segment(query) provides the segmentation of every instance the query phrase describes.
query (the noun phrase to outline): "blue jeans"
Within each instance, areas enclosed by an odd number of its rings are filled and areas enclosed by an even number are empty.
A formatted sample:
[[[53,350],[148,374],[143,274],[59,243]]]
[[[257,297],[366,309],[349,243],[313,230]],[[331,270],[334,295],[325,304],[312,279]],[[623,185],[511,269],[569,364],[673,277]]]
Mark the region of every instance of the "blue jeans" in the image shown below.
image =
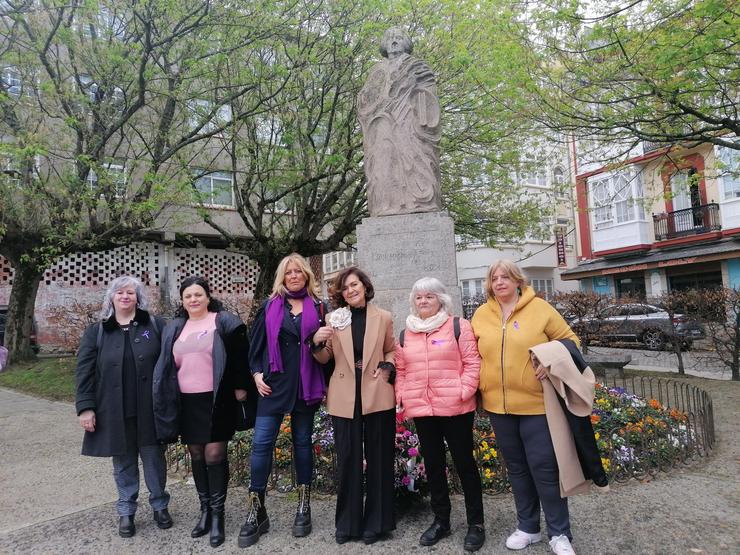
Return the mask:
[[[141,457],[145,482],[150,493],[149,502],[153,511],[167,509],[170,497],[169,493],[165,490],[167,474],[164,445],[137,446],[135,441],[136,435],[136,418],[126,418],[127,432],[127,449],[125,455],[112,457],[114,479],[118,492],[118,500],[116,504],[117,513],[121,516],[135,515],[139,490],[139,469],[138,461]]]
[[[269,415],[256,418],[251,460],[250,491],[264,492],[272,466],[272,461],[276,441],[283,415]],[[313,471],[313,457],[312,434],[314,418],[314,411],[309,412],[291,412],[291,428],[293,448],[293,456],[298,484],[311,484]]]

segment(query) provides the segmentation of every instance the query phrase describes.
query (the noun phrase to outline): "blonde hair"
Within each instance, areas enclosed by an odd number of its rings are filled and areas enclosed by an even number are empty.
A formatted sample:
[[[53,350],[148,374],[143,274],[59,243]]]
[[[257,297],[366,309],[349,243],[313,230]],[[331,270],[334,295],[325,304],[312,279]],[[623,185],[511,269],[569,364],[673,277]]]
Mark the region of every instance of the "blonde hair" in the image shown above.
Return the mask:
[[[318,282],[308,262],[304,257],[297,253],[291,253],[282,259],[277,267],[271,295],[271,297],[279,296],[284,297],[287,291],[284,284],[285,276],[288,264],[292,262],[302,271],[306,280],[306,287],[308,294],[316,298],[320,296]]]
[[[495,272],[500,269],[511,279],[517,283],[519,288],[527,287],[528,283],[528,278],[524,275],[522,271],[513,261],[506,259],[500,259],[494,261],[491,265],[486,276],[485,290],[489,298],[494,298],[495,296],[492,283],[492,277]]]

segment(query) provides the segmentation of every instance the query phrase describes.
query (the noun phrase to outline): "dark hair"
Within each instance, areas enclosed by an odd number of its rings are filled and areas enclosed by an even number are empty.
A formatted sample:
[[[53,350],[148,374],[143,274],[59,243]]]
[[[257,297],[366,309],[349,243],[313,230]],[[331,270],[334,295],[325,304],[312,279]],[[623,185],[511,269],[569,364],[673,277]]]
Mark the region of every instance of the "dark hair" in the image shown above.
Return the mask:
[[[366,273],[355,266],[351,266],[340,271],[338,275],[334,279],[330,288],[330,299],[334,307],[340,307],[348,305],[343,297],[342,292],[344,283],[349,276],[355,274],[365,288],[365,300],[370,302],[374,297],[374,288],[369,277]]]
[[[224,309],[223,304],[217,299],[211,296],[211,291],[207,280],[201,276],[191,276],[182,280],[179,291],[181,302],[175,313],[175,317],[189,318],[189,316],[187,311],[182,304],[182,296],[185,289],[193,285],[198,285],[203,288],[209,300],[207,308],[208,312],[214,312],[218,313]]]

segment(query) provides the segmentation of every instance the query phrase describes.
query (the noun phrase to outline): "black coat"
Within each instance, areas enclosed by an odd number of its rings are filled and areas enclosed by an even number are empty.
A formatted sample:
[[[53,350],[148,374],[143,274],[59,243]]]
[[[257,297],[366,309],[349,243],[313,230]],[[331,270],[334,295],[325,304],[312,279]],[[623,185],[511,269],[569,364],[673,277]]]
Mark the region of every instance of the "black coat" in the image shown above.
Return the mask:
[[[84,432],[82,455],[107,457],[124,455],[126,451],[124,416],[123,381],[124,336],[113,316],[102,323],[103,331],[99,350],[96,342],[101,323],[91,324],[83,334],[78,352],[76,371],[76,410],[78,415],[85,410],[94,410],[96,417],[95,432]],[[153,370],[160,353],[160,335],[165,327],[165,321],[157,316],[158,332],[153,325],[148,312],[138,309],[128,335],[136,369],[137,442],[141,446],[156,444],[153,414],[151,389]]]
[[[266,329],[266,309],[269,299],[262,303],[252,325],[250,338],[249,367],[252,374],[262,372],[265,383],[271,387],[272,393],[266,397],[259,397],[257,416],[265,416],[291,413],[295,410],[302,411],[315,411],[319,404],[307,406],[303,400],[298,398],[301,350],[300,327],[295,324],[291,316],[289,302],[285,301],[283,320],[278,336],[283,367],[283,373],[271,373],[270,368]],[[320,316],[320,325],[323,325],[323,316],[326,312],[326,308],[320,300],[314,300],[315,306]]]
[[[248,369],[247,360],[249,345],[245,326],[238,316],[222,310],[216,317],[216,332],[214,337],[212,354],[213,368],[214,399],[211,421],[230,419],[237,420],[237,403],[234,392],[237,388],[247,390],[247,409],[252,425],[258,396],[255,383]],[[180,433],[180,394],[176,367],[172,350],[175,341],[179,336],[187,320],[183,318],[177,318],[168,324],[163,333],[161,354],[156,364],[152,386],[154,407],[154,419],[157,439],[161,442],[170,443],[176,442]]]
[[[577,453],[585,478],[590,479],[598,486],[602,487],[608,485],[608,479],[604,470],[594,433],[592,422],[589,416],[581,417],[574,415],[568,410],[562,397],[557,396],[573,435]],[[582,374],[588,366],[583,356],[575,342],[569,339],[561,339],[560,341],[568,350],[574,363]]]

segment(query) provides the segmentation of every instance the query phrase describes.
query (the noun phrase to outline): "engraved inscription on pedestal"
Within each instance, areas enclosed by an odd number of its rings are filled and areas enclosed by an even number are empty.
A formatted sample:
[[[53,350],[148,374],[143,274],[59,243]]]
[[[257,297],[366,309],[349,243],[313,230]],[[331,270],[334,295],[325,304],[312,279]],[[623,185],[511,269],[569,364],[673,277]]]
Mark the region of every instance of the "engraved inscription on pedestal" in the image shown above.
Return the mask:
[[[405,326],[405,319],[409,312],[409,293],[414,281],[426,276],[439,278],[447,288],[453,299],[453,306],[456,314],[461,314],[461,297],[457,279],[453,221],[446,212],[431,212],[365,219],[357,228],[358,250],[358,265],[369,273],[376,291],[375,303],[394,314],[394,325],[397,330]]]

